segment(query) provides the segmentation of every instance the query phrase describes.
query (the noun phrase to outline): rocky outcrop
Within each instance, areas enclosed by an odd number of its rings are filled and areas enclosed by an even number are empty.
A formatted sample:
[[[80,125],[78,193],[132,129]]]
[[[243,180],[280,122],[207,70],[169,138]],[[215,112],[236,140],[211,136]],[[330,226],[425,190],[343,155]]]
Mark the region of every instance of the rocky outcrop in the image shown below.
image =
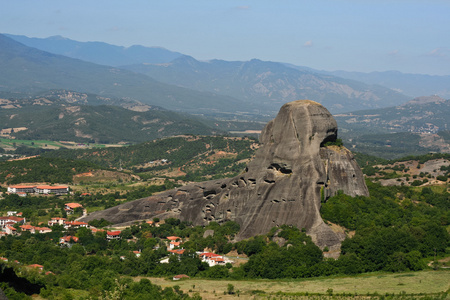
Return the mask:
[[[88,220],[104,218],[114,223],[121,223],[157,217],[161,218],[174,217],[191,222],[196,225],[204,225],[211,221],[222,222],[228,220],[234,220],[240,224],[241,230],[237,238],[241,239],[268,232],[272,227],[287,224],[306,229],[318,246],[338,247],[343,237],[335,233],[324,223],[319,214],[321,203],[339,190],[351,195],[369,195],[361,172],[349,150],[342,147],[332,146],[325,147],[325,143],[335,141],[337,136],[337,124],[330,112],[317,102],[306,100],[300,100],[284,104],[275,119],[267,124],[260,137],[261,146],[243,174],[233,178],[191,184],[150,197],[137,200],[87,216],[84,220]]]

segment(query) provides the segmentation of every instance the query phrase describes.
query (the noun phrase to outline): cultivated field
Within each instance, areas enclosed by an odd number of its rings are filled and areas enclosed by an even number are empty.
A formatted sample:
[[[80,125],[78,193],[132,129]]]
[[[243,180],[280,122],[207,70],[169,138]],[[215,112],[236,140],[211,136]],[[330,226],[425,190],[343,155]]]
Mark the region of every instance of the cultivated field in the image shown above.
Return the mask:
[[[292,280],[248,280],[242,281],[224,280],[188,279],[176,281],[160,278],[149,278],[152,283],[165,287],[178,285],[185,292],[190,294],[199,293],[203,299],[296,299],[305,298],[305,293],[312,294],[321,294],[325,296],[332,291],[333,295],[346,293],[349,298],[355,298],[356,293],[362,300],[364,295],[377,293],[381,295],[406,293],[406,295],[416,294],[412,298],[420,298],[419,294],[430,294],[450,291],[450,269],[440,271],[426,271],[391,274],[392,273],[373,273],[350,277],[334,277]],[[228,284],[232,284],[236,293],[232,295],[224,294],[228,288]]]

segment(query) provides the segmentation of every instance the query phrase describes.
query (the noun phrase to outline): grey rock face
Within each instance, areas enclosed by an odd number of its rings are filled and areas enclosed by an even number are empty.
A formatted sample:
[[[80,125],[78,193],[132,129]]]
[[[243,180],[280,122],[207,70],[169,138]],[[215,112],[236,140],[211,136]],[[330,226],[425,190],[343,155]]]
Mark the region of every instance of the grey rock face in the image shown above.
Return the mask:
[[[340,190],[349,195],[368,195],[368,190],[364,182],[363,175],[349,150],[335,146],[324,147],[326,141],[335,141],[337,136],[337,125],[331,114],[321,104],[308,100],[300,100],[284,104],[275,119],[267,124],[260,137],[261,146],[256,153],[255,159],[249,163],[244,173],[234,178],[196,183],[146,198],[140,199],[87,216],[84,220],[88,220],[104,218],[114,223],[122,223],[156,217],[163,218],[174,217],[191,222],[196,225],[204,225],[211,221],[223,222],[230,219],[240,223],[241,229],[237,239],[244,239],[255,235],[267,233],[272,227],[284,224],[293,225],[299,228],[305,228],[319,247],[339,247],[343,237],[336,234],[324,223],[319,214],[321,203]]]

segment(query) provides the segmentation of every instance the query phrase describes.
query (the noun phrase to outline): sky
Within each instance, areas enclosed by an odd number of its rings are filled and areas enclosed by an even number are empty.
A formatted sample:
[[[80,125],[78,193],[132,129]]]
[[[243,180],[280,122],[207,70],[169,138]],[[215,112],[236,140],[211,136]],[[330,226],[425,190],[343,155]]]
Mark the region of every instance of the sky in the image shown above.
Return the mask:
[[[224,0],[56,0],[0,0],[0,32],[42,38],[58,35],[78,41],[98,41],[126,47],[133,45],[158,46],[192,56],[199,60],[221,59],[232,61],[246,61],[254,58],[269,61],[283,62],[328,71],[338,70],[366,72],[396,70],[407,73],[438,75],[450,75],[450,0],[250,0],[246,1]]]

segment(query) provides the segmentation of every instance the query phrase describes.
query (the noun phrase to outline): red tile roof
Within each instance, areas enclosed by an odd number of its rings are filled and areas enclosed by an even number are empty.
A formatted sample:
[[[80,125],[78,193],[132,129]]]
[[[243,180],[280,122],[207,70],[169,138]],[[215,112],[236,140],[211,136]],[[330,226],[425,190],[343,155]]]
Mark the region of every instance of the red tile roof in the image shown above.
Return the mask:
[[[167,239],[169,240],[176,241],[178,239],[182,240],[180,239],[182,238],[175,236],[168,236]]]
[[[84,207],[80,204],[78,203],[66,203],[65,206],[67,206],[73,209],[80,207]]]
[[[55,186],[44,185],[40,186],[36,186],[37,189],[47,189],[51,190],[58,189],[66,189],[69,187],[65,186]]]
[[[66,225],[75,226],[88,225],[88,223],[77,221],[67,221],[69,222],[65,222]]]
[[[33,268],[38,268],[42,269],[45,268],[41,265],[37,264],[32,264],[27,266]]]
[[[203,252],[205,253],[201,253],[200,256],[211,257],[217,257],[222,256],[214,253],[207,252]]]
[[[34,227],[30,225],[22,225],[19,227],[23,230],[32,230]]]
[[[68,235],[70,236],[65,236],[60,239],[65,242],[70,242],[72,240],[74,242],[78,242],[79,240],[79,238],[75,236],[72,236]]]
[[[210,258],[209,259],[209,260],[219,262],[224,262],[224,259],[220,257],[212,257]]]
[[[36,186],[32,185],[15,185],[11,186],[8,187],[12,188],[33,188]]]
[[[175,250],[168,250],[168,252],[180,255],[184,253],[185,251],[185,249],[177,249]]]
[[[46,227],[34,227],[34,229],[39,231],[40,230],[52,230],[50,228]]]
[[[120,235],[121,231],[119,230],[115,231],[107,231],[107,235],[115,236]]]
[[[18,216],[13,216],[5,217],[1,216],[0,219],[5,220],[9,220],[17,222],[20,222],[24,220],[24,218],[16,217]]]

